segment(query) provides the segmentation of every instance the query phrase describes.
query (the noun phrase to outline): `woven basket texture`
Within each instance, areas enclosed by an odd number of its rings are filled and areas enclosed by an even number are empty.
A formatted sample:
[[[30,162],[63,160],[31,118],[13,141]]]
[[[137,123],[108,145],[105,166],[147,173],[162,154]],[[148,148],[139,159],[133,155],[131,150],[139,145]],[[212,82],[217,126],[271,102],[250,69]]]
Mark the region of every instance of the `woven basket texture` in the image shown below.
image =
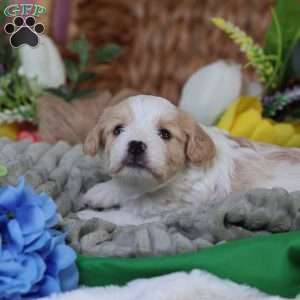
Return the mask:
[[[96,84],[98,88],[107,88],[113,92],[125,87],[134,89],[140,92],[163,96],[175,102],[179,99],[182,85],[192,73],[200,67],[215,60],[223,58],[245,62],[237,47],[233,44],[223,32],[212,25],[210,19],[215,16],[222,17],[235,23],[248,33],[259,43],[263,43],[263,36],[270,19],[270,7],[274,4],[274,0],[136,0],[77,0],[72,2],[72,13],[68,32],[70,40],[83,34],[90,40],[94,48],[109,42],[119,43],[122,47],[122,54],[109,65],[93,67],[99,74]]]

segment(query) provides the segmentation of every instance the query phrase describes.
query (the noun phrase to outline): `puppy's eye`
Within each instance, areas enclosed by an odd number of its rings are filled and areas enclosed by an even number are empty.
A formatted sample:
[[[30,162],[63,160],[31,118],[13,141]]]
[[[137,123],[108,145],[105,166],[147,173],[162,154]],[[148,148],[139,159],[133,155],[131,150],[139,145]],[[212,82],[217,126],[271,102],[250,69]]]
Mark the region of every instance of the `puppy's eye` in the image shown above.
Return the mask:
[[[159,132],[159,136],[164,140],[169,140],[173,137],[172,136],[169,130],[165,129],[160,129]]]
[[[124,127],[123,125],[118,125],[114,128],[113,133],[114,134],[112,135],[117,136],[121,134],[122,131],[123,133]]]

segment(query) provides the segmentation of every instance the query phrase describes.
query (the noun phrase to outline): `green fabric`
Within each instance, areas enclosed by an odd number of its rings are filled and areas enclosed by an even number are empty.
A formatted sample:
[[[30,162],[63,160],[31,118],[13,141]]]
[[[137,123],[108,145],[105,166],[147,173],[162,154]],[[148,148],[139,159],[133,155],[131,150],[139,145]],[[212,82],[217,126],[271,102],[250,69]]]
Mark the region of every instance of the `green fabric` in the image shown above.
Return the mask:
[[[111,284],[118,285],[122,285],[134,279],[151,277],[165,274],[177,271],[189,271],[197,268],[208,271],[223,278],[228,278],[238,283],[244,283],[257,288],[267,293],[289,298],[294,297],[300,292],[300,232],[291,232],[291,233],[268,235],[270,236],[258,236],[251,238],[235,241],[197,252],[172,256],[144,258],[106,258],[79,256],[78,262],[81,284],[89,286],[102,286]]]

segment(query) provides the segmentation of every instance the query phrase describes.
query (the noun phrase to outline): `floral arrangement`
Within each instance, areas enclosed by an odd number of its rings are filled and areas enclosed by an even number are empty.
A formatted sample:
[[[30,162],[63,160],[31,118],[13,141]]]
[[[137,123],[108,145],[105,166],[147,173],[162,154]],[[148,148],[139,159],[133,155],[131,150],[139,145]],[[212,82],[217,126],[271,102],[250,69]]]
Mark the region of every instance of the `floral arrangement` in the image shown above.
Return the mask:
[[[183,89],[181,104],[190,111],[194,111],[195,116],[201,116],[201,121],[205,120],[207,125],[215,125],[227,131],[233,136],[244,137],[257,141],[276,144],[289,147],[300,147],[300,17],[300,5],[298,0],[277,0],[274,8],[271,12],[273,18],[267,29],[263,46],[258,44],[242,30],[232,23],[221,18],[213,18],[212,21],[214,25],[223,30],[245,55],[247,60],[245,67],[252,66],[256,72],[258,81],[250,81],[244,77],[237,64],[234,72],[229,70],[233,66],[232,62],[226,64],[219,62],[201,69],[188,80]],[[218,89],[209,86],[214,79],[217,83]],[[230,84],[223,84],[230,76],[231,80]],[[214,99],[213,106],[208,102]],[[197,96],[198,102],[193,101]],[[208,113],[211,117],[206,120]]]
[[[37,123],[36,109],[39,97],[48,92],[52,93],[62,98],[67,101],[82,97],[94,92],[94,89],[87,89],[81,88],[81,85],[95,78],[97,74],[87,71],[90,62],[89,51],[90,46],[86,39],[82,38],[71,43],[68,48],[80,59],[66,59],[63,63],[54,44],[48,37],[42,35],[40,45],[38,48],[31,48],[27,46],[22,47],[18,50],[11,48],[4,36],[0,34],[0,44],[4,45],[0,51],[0,124],[26,121],[33,123]],[[120,48],[114,44],[108,44],[98,49],[96,49],[93,62],[100,63],[106,63],[119,54]],[[41,65],[34,64],[37,59]]]
[[[76,288],[78,283],[78,272],[75,264],[76,254],[70,247],[65,244],[65,235],[54,229],[58,221],[58,217],[55,204],[46,194],[37,195],[30,187],[24,185],[24,179],[21,179],[17,187],[10,186],[0,188],[0,291],[1,299],[13,300],[22,299],[34,299],[55,293],[70,290]]]
[[[67,101],[80,98],[94,92],[94,89],[84,88],[89,81],[95,78],[98,75],[89,71],[91,65],[107,63],[120,54],[120,47],[115,44],[107,44],[99,48],[95,49],[91,55],[91,48],[87,40],[83,37],[72,42],[68,47],[71,53],[71,59],[67,59],[63,60],[57,48],[52,40],[44,34],[39,37],[40,41],[39,46],[34,48],[26,45],[16,49],[9,45],[8,36],[3,33],[0,36],[0,42],[1,46],[0,53],[0,136],[5,136],[11,138],[18,138],[19,132],[24,129],[19,126],[15,126],[15,124],[21,124],[25,122],[34,124],[36,129],[38,125],[38,99],[47,93],[53,93]],[[0,27],[4,27],[5,18],[1,14],[0,19]],[[8,1],[2,1],[0,5],[1,12],[5,7]],[[33,136],[29,136],[32,141],[37,140],[33,131]],[[26,132],[24,136],[32,135],[32,132]]]
[[[300,147],[300,124],[284,122],[277,122],[271,119],[263,117],[263,109],[262,104],[258,97],[242,96],[233,102],[223,115],[217,125],[219,127],[231,133],[231,135],[239,137],[245,137],[256,141],[280,145],[286,147]]]
[[[241,51],[245,53],[248,62],[247,66],[252,66],[256,69],[258,77],[261,83],[265,84],[267,88],[272,84],[272,76],[274,72],[274,67],[272,63],[272,56],[265,55],[263,48],[254,42],[252,38],[236,26],[231,23],[226,21],[221,18],[213,18],[212,20],[214,24],[228,34],[229,37],[239,46]]]
[[[10,46],[4,36],[0,34],[0,42],[1,46],[0,55],[0,123],[9,123],[26,121],[35,122],[35,114],[37,99],[41,94],[41,89],[35,80],[30,80],[25,76],[20,74],[18,71],[20,64],[17,54]]]
[[[276,6],[272,13],[272,21],[267,30],[264,47],[260,46],[253,41],[254,40],[236,26],[231,23],[220,18],[215,18],[212,20],[214,24],[225,32],[240,48],[246,55],[248,62],[247,66],[251,65],[255,68],[258,78],[263,85],[264,90],[262,99],[263,115],[278,121],[300,121],[300,86],[299,82],[300,78],[300,6],[298,0],[277,0]]]
[[[81,88],[82,84],[94,79],[98,76],[96,73],[88,71],[88,66],[92,64],[103,64],[109,62],[120,54],[120,48],[118,45],[111,43],[107,44],[100,48],[96,49],[93,56],[91,55],[90,50],[90,46],[87,40],[83,37],[72,42],[67,48],[79,59],[66,59],[64,60],[67,76],[67,83],[61,85],[55,88],[49,88],[46,90],[53,94],[62,98],[68,102],[74,99],[89,95],[95,91],[95,89],[87,88]]]

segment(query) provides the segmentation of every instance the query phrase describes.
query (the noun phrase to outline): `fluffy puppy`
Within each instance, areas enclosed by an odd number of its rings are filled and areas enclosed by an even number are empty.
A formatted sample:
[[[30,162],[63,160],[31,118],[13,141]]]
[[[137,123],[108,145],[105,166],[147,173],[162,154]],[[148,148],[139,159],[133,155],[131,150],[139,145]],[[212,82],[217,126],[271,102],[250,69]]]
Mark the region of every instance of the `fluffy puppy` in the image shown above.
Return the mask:
[[[123,210],[139,216],[144,220],[154,220],[150,218],[190,205],[197,207],[208,201],[223,197],[234,191],[244,191],[256,187],[281,187],[291,191],[300,189],[300,149],[286,149],[274,146],[255,143],[245,140],[232,138],[216,128],[208,128],[197,124],[189,114],[181,110],[165,99],[152,96],[141,95],[131,97],[117,105],[106,109],[101,116],[97,124],[88,135],[83,148],[85,153],[91,155],[99,154],[103,156],[104,167],[111,176],[112,180],[97,185],[87,192],[84,198],[85,203],[90,207],[98,209],[109,208],[120,205]],[[132,220],[125,220],[122,216],[114,222],[120,223],[136,223]]]

